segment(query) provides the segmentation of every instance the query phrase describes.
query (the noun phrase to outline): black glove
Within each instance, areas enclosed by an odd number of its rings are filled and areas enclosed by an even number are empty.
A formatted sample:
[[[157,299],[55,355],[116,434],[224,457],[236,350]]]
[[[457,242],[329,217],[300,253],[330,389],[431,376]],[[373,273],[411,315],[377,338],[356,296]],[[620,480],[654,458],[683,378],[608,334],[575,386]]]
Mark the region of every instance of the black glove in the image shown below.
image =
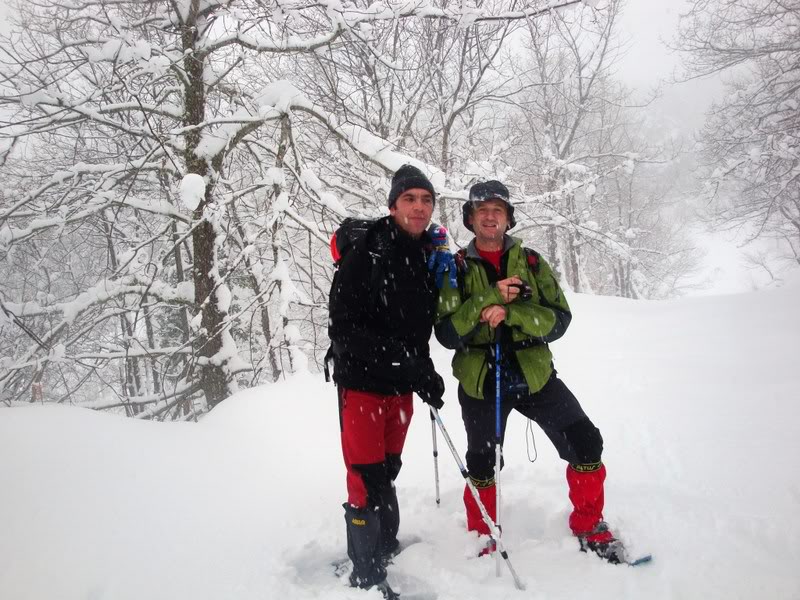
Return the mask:
[[[445,385],[441,376],[436,372],[429,358],[427,367],[421,372],[419,378],[413,383],[413,389],[424,402],[439,410],[443,407],[444,403],[442,398],[445,390]]]

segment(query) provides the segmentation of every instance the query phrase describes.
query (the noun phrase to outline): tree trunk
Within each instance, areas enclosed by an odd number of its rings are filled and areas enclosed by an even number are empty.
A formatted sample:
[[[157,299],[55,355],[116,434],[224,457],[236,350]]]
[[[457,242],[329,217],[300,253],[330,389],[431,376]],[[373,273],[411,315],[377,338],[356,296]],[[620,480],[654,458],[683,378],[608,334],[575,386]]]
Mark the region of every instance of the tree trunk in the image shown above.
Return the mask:
[[[267,349],[267,354],[271,370],[272,382],[277,381],[280,371],[280,367],[277,362],[274,350],[272,348],[273,335],[271,329],[268,303],[264,297],[266,290],[262,288],[262,284],[254,272],[256,265],[247,255],[244,260],[249,282],[255,296],[259,298],[258,303],[258,310],[261,326]],[[242,225],[235,207],[231,204],[229,211],[241,239],[243,249],[247,244],[246,233]],[[261,258],[259,254],[257,265],[261,263]]]
[[[290,123],[285,116],[281,121],[281,136],[275,163],[276,168],[283,168],[284,164],[285,155],[288,150],[290,138]],[[279,231],[280,223],[280,219],[276,219],[271,228],[271,235],[273,255],[273,263],[276,268],[280,259],[279,244],[277,238]],[[282,372],[282,361],[279,361],[278,348],[274,345],[270,343],[269,350],[270,365],[274,365],[274,380],[278,379]],[[273,186],[273,193],[276,200],[282,192],[281,186],[276,183]],[[288,324],[288,319],[283,315],[282,322],[284,341],[285,339],[285,328]],[[279,295],[282,288],[280,280],[277,280],[276,285]],[[289,362],[290,372],[293,368],[291,353],[289,351]]]
[[[558,251],[557,228],[554,226],[549,226],[547,230],[548,254],[547,259],[557,280],[561,280],[563,275],[561,271],[560,259],[559,258]]]
[[[150,361],[150,366],[153,385],[153,392],[157,394],[161,393],[161,377],[157,359],[153,356]],[[143,307],[143,315],[145,322],[146,332],[148,340],[148,344],[151,349],[156,347],[155,337],[152,322],[152,320],[147,307]]]
[[[202,128],[188,130],[185,137],[186,144],[185,159],[187,174],[197,174],[206,178],[205,196],[194,211],[194,219],[199,222],[192,233],[193,261],[193,279],[195,290],[195,300],[201,312],[201,330],[198,352],[200,358],[208,359],[200,367],[200,382],[209,410],[224,400],[228,392],[228,376],[220,364],[211,364],[211,359],[221,352],[222,346],[221,333],[227,314],[221,310],[215,293],[216,255],[216,230],[205,213],[213,198],[214,182],[212,177],[208,177],[209,167],[206,158],[197,155],[196,151],[201,138]],[[182,34],[184,54],[184,68],[187,79],[185,90],[184,125],[189,126],[199,125],[205,121],[205,103],[204,60],[194,47],[197,3],[193,3]]]
[[[576,243],[576,235],[570,231],[567,235],[567,258],[568,262],[567,277],[573,291],[578,292],[582,292],[582,287],[580,279],[579,262],[579,250]]]

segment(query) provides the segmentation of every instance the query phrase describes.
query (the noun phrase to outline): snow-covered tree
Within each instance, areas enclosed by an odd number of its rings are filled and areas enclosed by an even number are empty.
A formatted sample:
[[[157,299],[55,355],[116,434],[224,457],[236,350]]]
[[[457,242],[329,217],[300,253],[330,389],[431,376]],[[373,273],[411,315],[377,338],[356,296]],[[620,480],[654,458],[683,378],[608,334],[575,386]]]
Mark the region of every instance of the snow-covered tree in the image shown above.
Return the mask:
[[[382,47],[369,31],[404,23],[450,22],[468,28],[485,23],[496,32],[502,22],[532,20],[578,1],[539,2],[520,8],[500,2],[471,5],[421,1],[413,4],[323,1],[314,3],[244,0],[49,0],[18,3],[13,31],[0,42],[0,144],[4,187],[0,209],[0,244],[4,285],[0,323],[4,336],[0,389],[2,400],[39,399],[73,401],[79,388],[100,407],[124,406],[129,413],[151,418],[188,417],[222,401],[239,381],[277,378],[285,369],[303,368],[305,346],[320,347],[330,269],[324,256],[330,227],[355,206],[370,210],[383,206],[385,195],[374,184],[405,162],[423,163],[396,148],[402,139],[383,139],[384,131],[364,125],[381,119],[369,114],[355,120],[318,101],[310,79],[277,80],[274,75],[288,62],[287,73],[297,73],[297,66],[352,46],[380,61]],[[420,79],[437,76],[436,62],[417,65]],[[325,172],[330,157],[336,157],[337,171]]]
[[[542,250],[566,284],[574,290],[633,297],[658,297],[675,292],[674,277],[686,272],[688,244],[680,238],[680,228],[667,219],[667,188],[660,176],[673,153],[665,151],[664,142],[650,130],[648,140],[644,134],[644,111],[634,105],[631,93],[615,79],[615,64],[621,50],[615,33],[624,4],[618,0],[599,3],[597,9],[578,10],[528,24],[529,35],[522,64],[527,67],[522,77],[529,87],[517,99],[519,109],[498,154],[500,172],[503,164],[520,202],[517,231]]]
[[[796,264],[800,263],[800,3],[796,0],[692,0],[690,9],[682,18],[678,48],[684,52],[686,77],[700,77],[718,73],[726,73],[728,91],[709,111],[706,124],[699,136],[705,170],[705,179],[717,224],[724,227],[746,227],[753,237],[771,237],[785,240],[791,250],[791,259]]]

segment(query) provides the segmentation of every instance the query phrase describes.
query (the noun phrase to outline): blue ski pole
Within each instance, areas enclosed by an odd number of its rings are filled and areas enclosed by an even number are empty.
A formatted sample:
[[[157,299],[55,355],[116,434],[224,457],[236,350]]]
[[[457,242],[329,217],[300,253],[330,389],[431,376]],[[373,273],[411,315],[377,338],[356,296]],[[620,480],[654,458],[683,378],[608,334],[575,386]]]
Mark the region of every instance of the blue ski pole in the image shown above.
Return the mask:
[[[500,476],[502,455],[501,432],[501,386],[500,345],[500,331],[499,326],[496,330],[495,349],[495,363],[496,405],[495,415],[496,419],[495,434],[495,449],[496,453],[495,476],[496,504],[496,524],[498,528],[498,534],[501,534],[501,523],[500,519],[501,511],[501,497]],[[496,563],[496,576],[499,577],[501,573],[501,557],[498,552]]]

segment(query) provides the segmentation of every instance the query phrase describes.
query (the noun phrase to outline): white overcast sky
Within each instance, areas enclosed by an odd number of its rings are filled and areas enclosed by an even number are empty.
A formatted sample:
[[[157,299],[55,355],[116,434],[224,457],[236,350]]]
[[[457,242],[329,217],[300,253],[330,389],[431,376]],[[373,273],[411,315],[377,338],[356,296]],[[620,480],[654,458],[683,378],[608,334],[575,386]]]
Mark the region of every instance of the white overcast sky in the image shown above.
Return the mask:
[[[627,40],[627,52],[618,64],[617,75],[625,84],[643,94],[661,84],[662,97],[652,106],[653,111],[659,112],[686,133],[701,126],[706,112],[714,98],[719,97],[722,91],[720,78],[698,80],[672,85],[668,83],[675,71],[680,70],[680,56],[668,48],[666,43],[674,40],[677,33],[679,15],[687,10],[689,2],[685,0],[627,0],[622,17],[620,31],[622,40]]]
[[[656,84],[659,78],[668,76],[678,63],[678,57],[669,53],[661,40],[669,41],[675,35],[681,10],[685,10],[687,3],[683,0],[671,0],[664,2],[658,2],[651,0],[626,0],[620,28],[623,38],[630,39],[630,48],[627,55],[620,64],[619,76],[631,86],[646,86]]]

